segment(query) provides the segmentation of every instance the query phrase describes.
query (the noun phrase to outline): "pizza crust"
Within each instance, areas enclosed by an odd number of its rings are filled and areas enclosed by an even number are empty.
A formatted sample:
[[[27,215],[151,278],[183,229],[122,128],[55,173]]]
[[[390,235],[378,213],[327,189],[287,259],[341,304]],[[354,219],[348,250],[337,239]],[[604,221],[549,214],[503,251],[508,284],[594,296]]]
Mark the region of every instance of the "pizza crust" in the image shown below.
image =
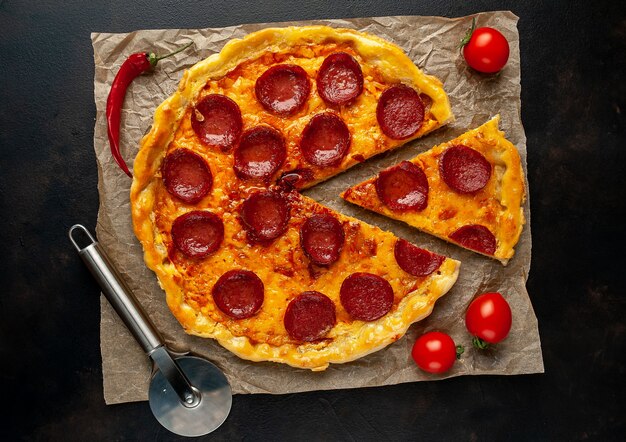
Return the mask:
[[[161,184],[160,171],[161,163],[187,111],[209,80],[220,78],[245,61],[255,59],[267,52],[279,52],[297,45],[333,42],[350,43],[363,58],[378,69],[389,83],[399,82],[412,85],[432,98],[431,113],[437,121],[434,128],[453,120],[447,97],[438,80],[421,72],[399,48],[377,37],[346,29],[337,29],[321,26],[266,29],[227,43],[221,51],[198,63],[185,72],[177,91],[157,108],[151,130],[142,140],[140,150],[134,162],[134,175],[130,194],[134,232],[143,246],[146,265],[157,274],[159,283],[166,293],[167,305],[188,333],[218,340],[221,345],[242,358],[254,361],[273,361],[313,370],[325,370],[329,363],[344,363],[377,351],[403,336],[410,325],[430,314],[436,300],[447,292],[457,280],[460,262],[447,258],[438,271],[425,278],[417,289],[408,293],[392,311],[381,319],[371,322],[354,321],[338,323],[328,336],[331,340],[309,343],[272,345],[253,341],[246,336],[237,336],[227,327],[199,311],[198,306],[191,305],[181,282],[184,276],[168,256],[169,239],[157,226],[155,211]],[[340,220],[357,223],[369,229],[376,230],[375,234],[388,239],[394,235],[337,214]],[[301,198],[312,208],[318,203]],[[213,192],[221,192],[214,184]]]

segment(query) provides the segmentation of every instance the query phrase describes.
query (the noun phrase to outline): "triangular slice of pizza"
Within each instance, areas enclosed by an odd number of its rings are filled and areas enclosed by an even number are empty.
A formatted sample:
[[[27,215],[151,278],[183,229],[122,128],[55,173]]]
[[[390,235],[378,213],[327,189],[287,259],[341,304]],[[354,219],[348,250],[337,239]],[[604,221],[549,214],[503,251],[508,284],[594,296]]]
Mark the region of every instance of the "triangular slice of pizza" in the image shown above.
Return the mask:
[[[467,132],[452,140],[437,146],[413,158],[381,171],[378,175],[348,189],[341,195],[345,200],[370,210],[404,222],[425,232],[468,249],[499,260],[505,265],[514,254],[514,247],[518,241],[525,221],[522,205],[525,199],[524,175],[518,151],[498,128],[499,118],[499,114],[485,124]]]

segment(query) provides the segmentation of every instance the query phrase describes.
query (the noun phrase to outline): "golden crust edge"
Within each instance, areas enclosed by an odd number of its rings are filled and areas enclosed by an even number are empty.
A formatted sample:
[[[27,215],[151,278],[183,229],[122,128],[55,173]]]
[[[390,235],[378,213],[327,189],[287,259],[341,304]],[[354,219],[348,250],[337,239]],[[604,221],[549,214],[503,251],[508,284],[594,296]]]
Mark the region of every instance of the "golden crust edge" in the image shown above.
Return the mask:
[[[519,153],[517,149],[506,137],[506,133],[499,129],[500,115],[498,114],[491,119],[474,130],[478,131],[479,129],[483,128],[483,133],[487,132],[492,134],[493,138],[497,140],[499,146],[504,149],[501,158],[506,168],[501,181],[501,193],[500,202],[506,209],[503,216],[508,216],[512,218],[517,228],[512,237],[499,252],[495,258],[501,261],[503,265],[507,265],[509,259],[513,258],[515,251],[515,247],[519,241],[523,227],[526,221],[524,214],[523,205],[526,199],[525,178]]]

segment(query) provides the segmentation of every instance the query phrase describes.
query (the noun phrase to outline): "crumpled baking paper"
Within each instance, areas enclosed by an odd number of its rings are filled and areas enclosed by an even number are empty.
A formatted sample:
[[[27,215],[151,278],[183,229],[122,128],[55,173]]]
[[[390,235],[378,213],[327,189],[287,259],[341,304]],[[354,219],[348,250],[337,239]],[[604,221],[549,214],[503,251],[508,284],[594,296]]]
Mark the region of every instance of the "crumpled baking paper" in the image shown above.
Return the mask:
[[[408,226],[346,203],[338,195],[348,187],[374,175],[383,168],[409,158],[480,125],[496,114],[501,114],[501,128],[519,150],[526,170],[526,139],[520,116],[520,61],[517,17],[508,11],[477,14],[477,25],[497,27],[510,43],[510,57],[507,65],[499,74],[488,76],[472,71],[463,59],[457,46],[471,24],[472,17],[453,18],[404,16],[243,25],[223,28],[136,31],[128,34],[95,33],[91,35],[94,50],[96,119],[94,141],[98,169],[100,205],[96,230],[98,239],[171,348],[181,351],[189,350],[212,361],[224,371],[235,393],[288,393],[315,390],[378,386],[464,375],[493,374],[508,375],[544,372],[537,321],[525,285],[530,268],[531,244],[529,201],[524,206],[527,221],[514,257],[506,268],[494,260],[478,255],[419,232]],[[107,96],[114,77],[125,58],[132,53],[150,51],[163,55],[192,40],[195,44],[184,52],[161,61],[154,72],[137,78],[128,89],[121,119],[121,143],[123,155],[131,167],[141,138],[150,129],[155,108],[175,91],[184,69],[220,50],[227,41],[269,26],[305,25],[320,24],[355,29],[377,35],[398,44],[425,73],[438,76],[448,93],[456,121],[393,152],[380,155],[305,192],[310,197],[342,213],[359,218],[434,251],[463,261],[459,280],[449,293],[438,301],[431,316],[412,326],[404,338],[382,350],[351,363],[330,366],[325,372],[313,372],[275,363],[253,363],[238,358],[211,340],[186,335],[167,307],[164,293],[158,285],[156,277],[144,264],[142,247],[133,235],[129,203],[130,180],[116,165],[109,151],[105,114]],[[101,344],[105,400],[107,404],[146,400],[151,370],[149,360],[105,299],[101,296]],[[475,295],[487,291],[500,291],[510,303],[513,313],[513,323],[509,337],[491,350],[482,353],[474,349],[464,323],[464,312]],[[467,349],[462,357],[446,375],[433,375],[420,371],[411,359],[410,349],[417,336],[429,330],[444,330]]]

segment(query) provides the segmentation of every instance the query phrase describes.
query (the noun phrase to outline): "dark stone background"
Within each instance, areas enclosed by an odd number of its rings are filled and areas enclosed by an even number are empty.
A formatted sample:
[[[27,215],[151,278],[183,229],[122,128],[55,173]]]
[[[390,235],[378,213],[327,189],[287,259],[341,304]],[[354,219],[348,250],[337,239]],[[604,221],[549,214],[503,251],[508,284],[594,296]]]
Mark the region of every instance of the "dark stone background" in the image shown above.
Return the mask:
[[[386,387],[286,395],[236,395],[229,420],[207,440],[625,440],[625,276],[624,242],[626,153],[624,130],[626,55],[626,2],[504,1],[266,1],[105,1],[101,2],[0,0],[0,243],[4,251],[0,273],[3,291],[0,297],[0,396],[6,412],[1,413],[0,440],[163,440],[178,439],[155,423],[146,402],[107,406],[103,402],[99,342],[99,290],[68,241],[67,229],[77,221],[94,228],[98,209],[97,174],[92,143],[94,125],[92,31],[127,32],[137,29],[218,27],[242,23],[386,15],[436,15],[454,17],[490,10],[511,10],[519,16],[522,62],[522,117],[528,139],[528,161],[534,246],[528,288],[539,320],[546,370],[544,375],[467,377]]]

